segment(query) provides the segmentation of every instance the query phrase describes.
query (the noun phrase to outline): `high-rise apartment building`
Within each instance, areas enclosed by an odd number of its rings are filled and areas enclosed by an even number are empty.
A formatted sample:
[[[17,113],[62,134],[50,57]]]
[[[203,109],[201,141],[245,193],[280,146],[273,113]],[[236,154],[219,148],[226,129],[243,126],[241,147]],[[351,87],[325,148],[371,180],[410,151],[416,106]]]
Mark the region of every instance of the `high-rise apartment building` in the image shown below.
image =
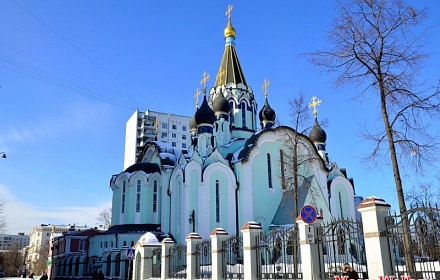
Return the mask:
[[[187,149],[190,145],[191,141],[189,125],[191,117],[157,112],[148,110],[145,112],[141,112],[136,110],[126,123],[125,153],[124,160],[124,170],[136,162],[138,156],[145,144],[149,141],[159,141],[168,143],[174,147]]]
[[[30,239],[29,235],[25,235],[24,233],[19,233],[16,235],[4,234],[0,234],[0,251],[19,250],[23,249],[24,247],[29,245],[29,241]]]

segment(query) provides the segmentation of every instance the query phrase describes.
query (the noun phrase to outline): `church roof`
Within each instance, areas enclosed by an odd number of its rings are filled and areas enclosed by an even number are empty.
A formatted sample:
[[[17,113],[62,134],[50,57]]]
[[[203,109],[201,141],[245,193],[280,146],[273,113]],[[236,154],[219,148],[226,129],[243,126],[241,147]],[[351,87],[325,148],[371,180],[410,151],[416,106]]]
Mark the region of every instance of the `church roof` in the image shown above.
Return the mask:
[[[231,24],[230,18],[228,19],[228,25],[225,29],[224,33],[226,41],[225,48],[216,80],[214,87],[222,85],[226,85],[229,83],[237,84],[241,83],[246,85],[245,77],[241,68],[235,48],[235,37],[236,33],[234,29]]]
[[[141,163],[136,163],[128,167],[125,171],[125,172],[132,173],[138,171],[143,171],[148,174],[159,172],[160,174],[160,167],[155,163],[143,162],[139,162]]]
[[[202,104],[195,114],[195,120],[197,124],[197,125],[204,124],[214,124],[215,120],[215,116],[214,111],[209,107],[205,94]]]
[[[102,233],[104,235],[113,235],[117,233],[119,234],[136,233],[142,233],[151,232],[156,236],[160,243],[163,239],[169,236],[167,235],[161,231],[161,225],[159,224],[123,224],[121,225],[115,225],[111,226],[108,230]]]

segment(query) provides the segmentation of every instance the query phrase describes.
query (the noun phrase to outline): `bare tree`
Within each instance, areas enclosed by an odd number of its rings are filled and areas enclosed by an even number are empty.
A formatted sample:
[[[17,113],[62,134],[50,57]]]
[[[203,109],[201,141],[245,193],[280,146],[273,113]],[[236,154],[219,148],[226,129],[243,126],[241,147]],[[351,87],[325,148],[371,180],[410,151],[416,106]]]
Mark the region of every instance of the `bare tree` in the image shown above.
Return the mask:
[[[357,97],[362,99],[368,97],[376,101],[380,109],[380,115],[383,122],[379,129],[366,129],[365,137],[375,143],[373,151],[367,158],[375,166],[380,166],[382,157],[388,158],[393,172],[400,212],[405,227],[409,231],[402,179],[403,166],[411,167],[413,172],[421,172],[424,165],[431,165],[435,158],[438,147],[434,136],[430,133],[431,128],[428,119],[439,116],[440,101],[438,87],[428,88],[416,80],[427,56],[422,49],[429,28],[422,25],[427,16],[427,9],[418,10],[400,0],[340,0],[338,7],[339,11],[328,34],[330,48],[309,54],[312,62],[327,71],[337,73],[336,85],[353,84],[363,89]],[[410,260],[410,236],[406,233],[404,242],[405,246],[405,258]],[[410,263],[409,270],[415,269]]]
[[[105,208],[101,210],[101,211],[96,219],[100,222],[104,224],[105,227],[108,228],[111,226],[111,220],[112,208],[110,207],[105,207]]]
[[[1,197],[0,198],[0,232],[6,231],[5,230],[7,226],[5,210],[6,204],[6,200]]]
[[[425,207],[437,205],[440,203],[440,185],[435,185],[431,182],[427,182],[429,183],[424,183],[414,187],[406,193],[406,201],[412,205]]]
[[[17,276],[20,274],[22,266],[23,254],[22,256],[21,244],[17,242],[13,242],[7,251],[1,252],[2,257],[1,266],[4,270],[5,274],[8,276]]]

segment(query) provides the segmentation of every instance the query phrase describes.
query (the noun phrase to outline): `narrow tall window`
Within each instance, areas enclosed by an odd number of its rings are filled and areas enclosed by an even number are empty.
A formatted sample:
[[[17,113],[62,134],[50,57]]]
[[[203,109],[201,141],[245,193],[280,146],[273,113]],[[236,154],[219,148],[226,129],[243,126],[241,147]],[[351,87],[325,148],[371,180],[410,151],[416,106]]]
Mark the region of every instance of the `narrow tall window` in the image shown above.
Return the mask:
[[[219,223],[220,221],[220,199],[219,184],[219,180],[216,180],[216,223]]]
[[[121,199],[122,199],[121,209],[121,213],[124,213],[125,211],[125,199],[126,185],[126,181],[123,181],[122,197]]]
[[[338,193],[339,200],[340,212],[341,217],[340,215],[341,220],[343,217],[342,201],[342,196],[340,190]]]
[[[140,212],[140,208],[141,192],[141,182],[139,179],[137,182],[136,202],[136,212]]]
[[[247,127],[246,124],[246,103],[243,101],[241,104],[241,108],[242,122],[242,126],[243,128]]]
[[[157,212],[157,181],[154,181],[153,190],[153,212]]]
[[[79,251],[84,251],[85,249],[85,241],[84,240],[80,240],[79,245]]]
[[[230,124],[233,125],[234,123],[234,102],[232,101],[229,102],[230,106]]]
[[[284,155],[283,150],[280,150],[280,170],[281,180],[282,188],[285,189],[286,189],[285,172],[284,159]]]
[[[272,178],[271,161],[271,157],[269,153],[267,153],[267,166],[268,178],[268,182],[269,188],[273,189],[272,182]]]

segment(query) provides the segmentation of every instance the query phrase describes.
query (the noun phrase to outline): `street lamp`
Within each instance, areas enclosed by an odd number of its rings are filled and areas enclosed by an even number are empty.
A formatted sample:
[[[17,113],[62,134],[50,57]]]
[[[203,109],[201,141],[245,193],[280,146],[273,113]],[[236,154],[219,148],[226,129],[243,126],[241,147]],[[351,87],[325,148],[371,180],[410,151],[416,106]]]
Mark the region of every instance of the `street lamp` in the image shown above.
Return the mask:
[[[189,223],[192,224],[192,232],[195,232],[195,210],[192,210],[191,215],[190,213]]]
[[[4,152],[0,152],[1,157],[3,158],[7,158],[6,153]]]

